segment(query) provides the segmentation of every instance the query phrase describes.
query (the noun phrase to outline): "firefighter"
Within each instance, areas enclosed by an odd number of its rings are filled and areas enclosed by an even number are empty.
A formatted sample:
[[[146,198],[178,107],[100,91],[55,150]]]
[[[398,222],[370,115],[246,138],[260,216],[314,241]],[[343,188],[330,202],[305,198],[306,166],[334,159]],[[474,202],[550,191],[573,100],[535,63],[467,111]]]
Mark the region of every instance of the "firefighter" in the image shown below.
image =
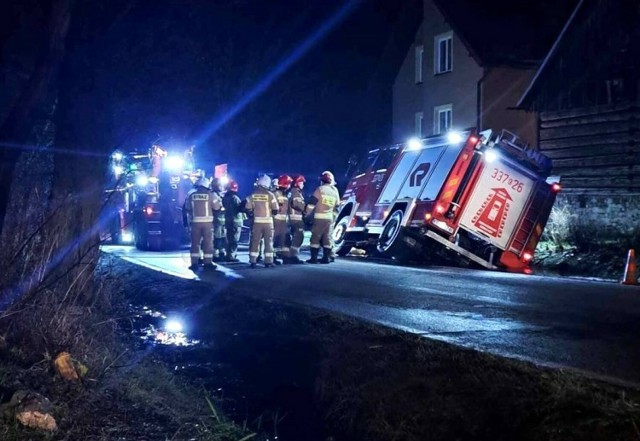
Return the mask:
[[[291,241],[289,226],[289,206],[288,191],[293,180],[289,175],[282,175],[278,178],[277,185],[277,189],[274,194],[279,206],[279,211],[274,217],[274,250],[276,257],[274,260],[274,264],[288,263],[289,255],[289,248]]]
[[[333,233],[333,222],[338,206],[340,198],[336,188],[333,174],[329,171],[324,171],[320,177],[321,184],[314,192],[305,208],[305,214],[308,215],[313,211],[313,222],[310,248],[311,258],[306,262],[311,263],[318,263],[318,256],[321,245],[323,249],[323,256],[319,263],[329,264],[331,260],[331,242],[330,237]]]
[[[212,225],[214,212],[218,211],[222,208],[221,201],[209,188],[209,180],[201,176],[195,183],[195,188],[188,193],[183,207],[183,211],[186,215],[185,227],[190,226],[191,232],[191,247],[190,251],[191,263],[190,269],[194,270],[198,268],[198,263],[200,256],[200,249],[202,246],[204,268],[209,269],[215,269],[216,265],[212,261],[213,256]]]
[[[269,190],[271,183],[271,179],[266,175],[264,175],[257,180],[257,186],[252,194],[246,200],[246,209],[247,213],[252,219],[252,227],[250,241],[250,259],[251,267],[255,269],[259,251],[260,242],[264,237],[264,263],[265,267],[273,267],[273,239],[274,229],[273,218],[278,212],[279,208],[278,203],[274,195]]]
[[[228,190],[222,199],[224,211],[226,232],[226,258],[227,262],[240,262],[237,258],[237,250],[244,219],[245,218],[243,202],[237,194],[239,188],[237,182],[230,180]]]
[[[213,260],[216,262],[221,262],[226,260],[225,250],[226,248],[226,243],[225,220],[224,205],[222,209],[214,213],[213,220]],[[219,178],[213,178],[211,188],[213,193],[222,201],[223,186]]]
[[[300,261],[298,254],[304,238],[304,228],[305,226],[303,217],[305,206],[305,200],[302,191],[304,187],[305,179],[303,175],[298,175],[293,180],[293,185],[289,196],[290,220],[290,225],[292,237],[291,244],[289,251],[289,263],[296,264],[300,264],[304,263],[301,259]]]

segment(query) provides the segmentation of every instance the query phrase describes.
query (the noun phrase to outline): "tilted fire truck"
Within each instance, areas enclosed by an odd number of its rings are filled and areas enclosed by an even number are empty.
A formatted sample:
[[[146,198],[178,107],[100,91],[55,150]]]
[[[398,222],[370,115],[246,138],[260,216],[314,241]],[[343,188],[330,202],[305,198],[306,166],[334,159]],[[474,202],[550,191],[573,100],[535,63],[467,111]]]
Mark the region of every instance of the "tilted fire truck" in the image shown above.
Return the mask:
[[[110,231],[112,242],[121,244],[132,243],[139,249],[158,250],[182,245],[188,242],[187,232],[183,225],[182,206],[188,192],[193,186],[194,179],[202,172],[194,169],[193,152],[192,147],[178,154],[171,154],[159,145],[154,145],[146,152],[135,152],[125,153],[118,150],[111,155],[111,171],[113,178],[113,184],[107,192],[110,206],[114,207]]]
[[[334,227],[334,238],[337,252],[345,256],[353,246],[375,245],[378,252],[399,260],[423,260],[444,259],[461,264],[513,271],[527,271],[560,187],[558,179],[549,177],[551,162],[549,158],[524,143],[515,134],[505,131],[494,137],[490,130],[480,133],[471,130],[463,133],[455,132],[370,151],[347,186]]]

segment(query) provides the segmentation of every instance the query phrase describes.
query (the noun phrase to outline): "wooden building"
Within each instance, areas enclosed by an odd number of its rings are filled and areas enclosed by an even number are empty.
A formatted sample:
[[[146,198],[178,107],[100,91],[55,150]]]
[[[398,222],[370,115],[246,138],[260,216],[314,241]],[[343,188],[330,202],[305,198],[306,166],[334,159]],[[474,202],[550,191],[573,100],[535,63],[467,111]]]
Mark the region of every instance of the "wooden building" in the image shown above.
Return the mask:
[[[596,223],[605,230],[614,234],[637,232],[640,225],[640,0],[581,0],[573,12],[518,104],[520,108],[536,112],[538,119],[538,137],[540,149],[554,160],[554,174],[561,176],[563,188],[558,204],[567,203],[579,221]]]

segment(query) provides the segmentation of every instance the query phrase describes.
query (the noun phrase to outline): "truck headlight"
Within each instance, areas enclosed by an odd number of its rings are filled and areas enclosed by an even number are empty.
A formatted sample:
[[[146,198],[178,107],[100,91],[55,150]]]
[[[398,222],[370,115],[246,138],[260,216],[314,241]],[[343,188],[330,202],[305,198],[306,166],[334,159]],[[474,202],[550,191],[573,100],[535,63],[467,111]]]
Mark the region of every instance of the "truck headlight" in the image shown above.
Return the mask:
[[[488,163],[490,163],[494,162],[497,158],[498,157],[497,153],[492,150],[488,150],[484,152],[485,161]]]
[[[139,186],[145,186],[149,183],[149,179],[147,176],[141,175],[136,178],[136,184]]]
[[[121,233],[121,241],[124,243],[132,243],[134,240],[133,234],[130,232],[126,232],[126,231]]]

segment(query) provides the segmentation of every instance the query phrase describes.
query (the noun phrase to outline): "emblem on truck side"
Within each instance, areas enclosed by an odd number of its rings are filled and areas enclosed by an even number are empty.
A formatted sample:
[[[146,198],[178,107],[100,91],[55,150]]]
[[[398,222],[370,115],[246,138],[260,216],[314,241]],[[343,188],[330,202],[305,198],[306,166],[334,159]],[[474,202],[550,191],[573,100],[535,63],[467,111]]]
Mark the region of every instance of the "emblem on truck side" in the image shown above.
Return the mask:
[[[424,179],[427,175],[431,165],[428,161],[417,166],[415,170],[411,173],[409,185],[410,187],[421,186]]]
[[[490,193],[477,211],[472,220],[473,223],[479,230],[488,235],[496,238],[500,238],[503,232],[511,201],[513,200],[505,188],[492,188],[493,193]]]

